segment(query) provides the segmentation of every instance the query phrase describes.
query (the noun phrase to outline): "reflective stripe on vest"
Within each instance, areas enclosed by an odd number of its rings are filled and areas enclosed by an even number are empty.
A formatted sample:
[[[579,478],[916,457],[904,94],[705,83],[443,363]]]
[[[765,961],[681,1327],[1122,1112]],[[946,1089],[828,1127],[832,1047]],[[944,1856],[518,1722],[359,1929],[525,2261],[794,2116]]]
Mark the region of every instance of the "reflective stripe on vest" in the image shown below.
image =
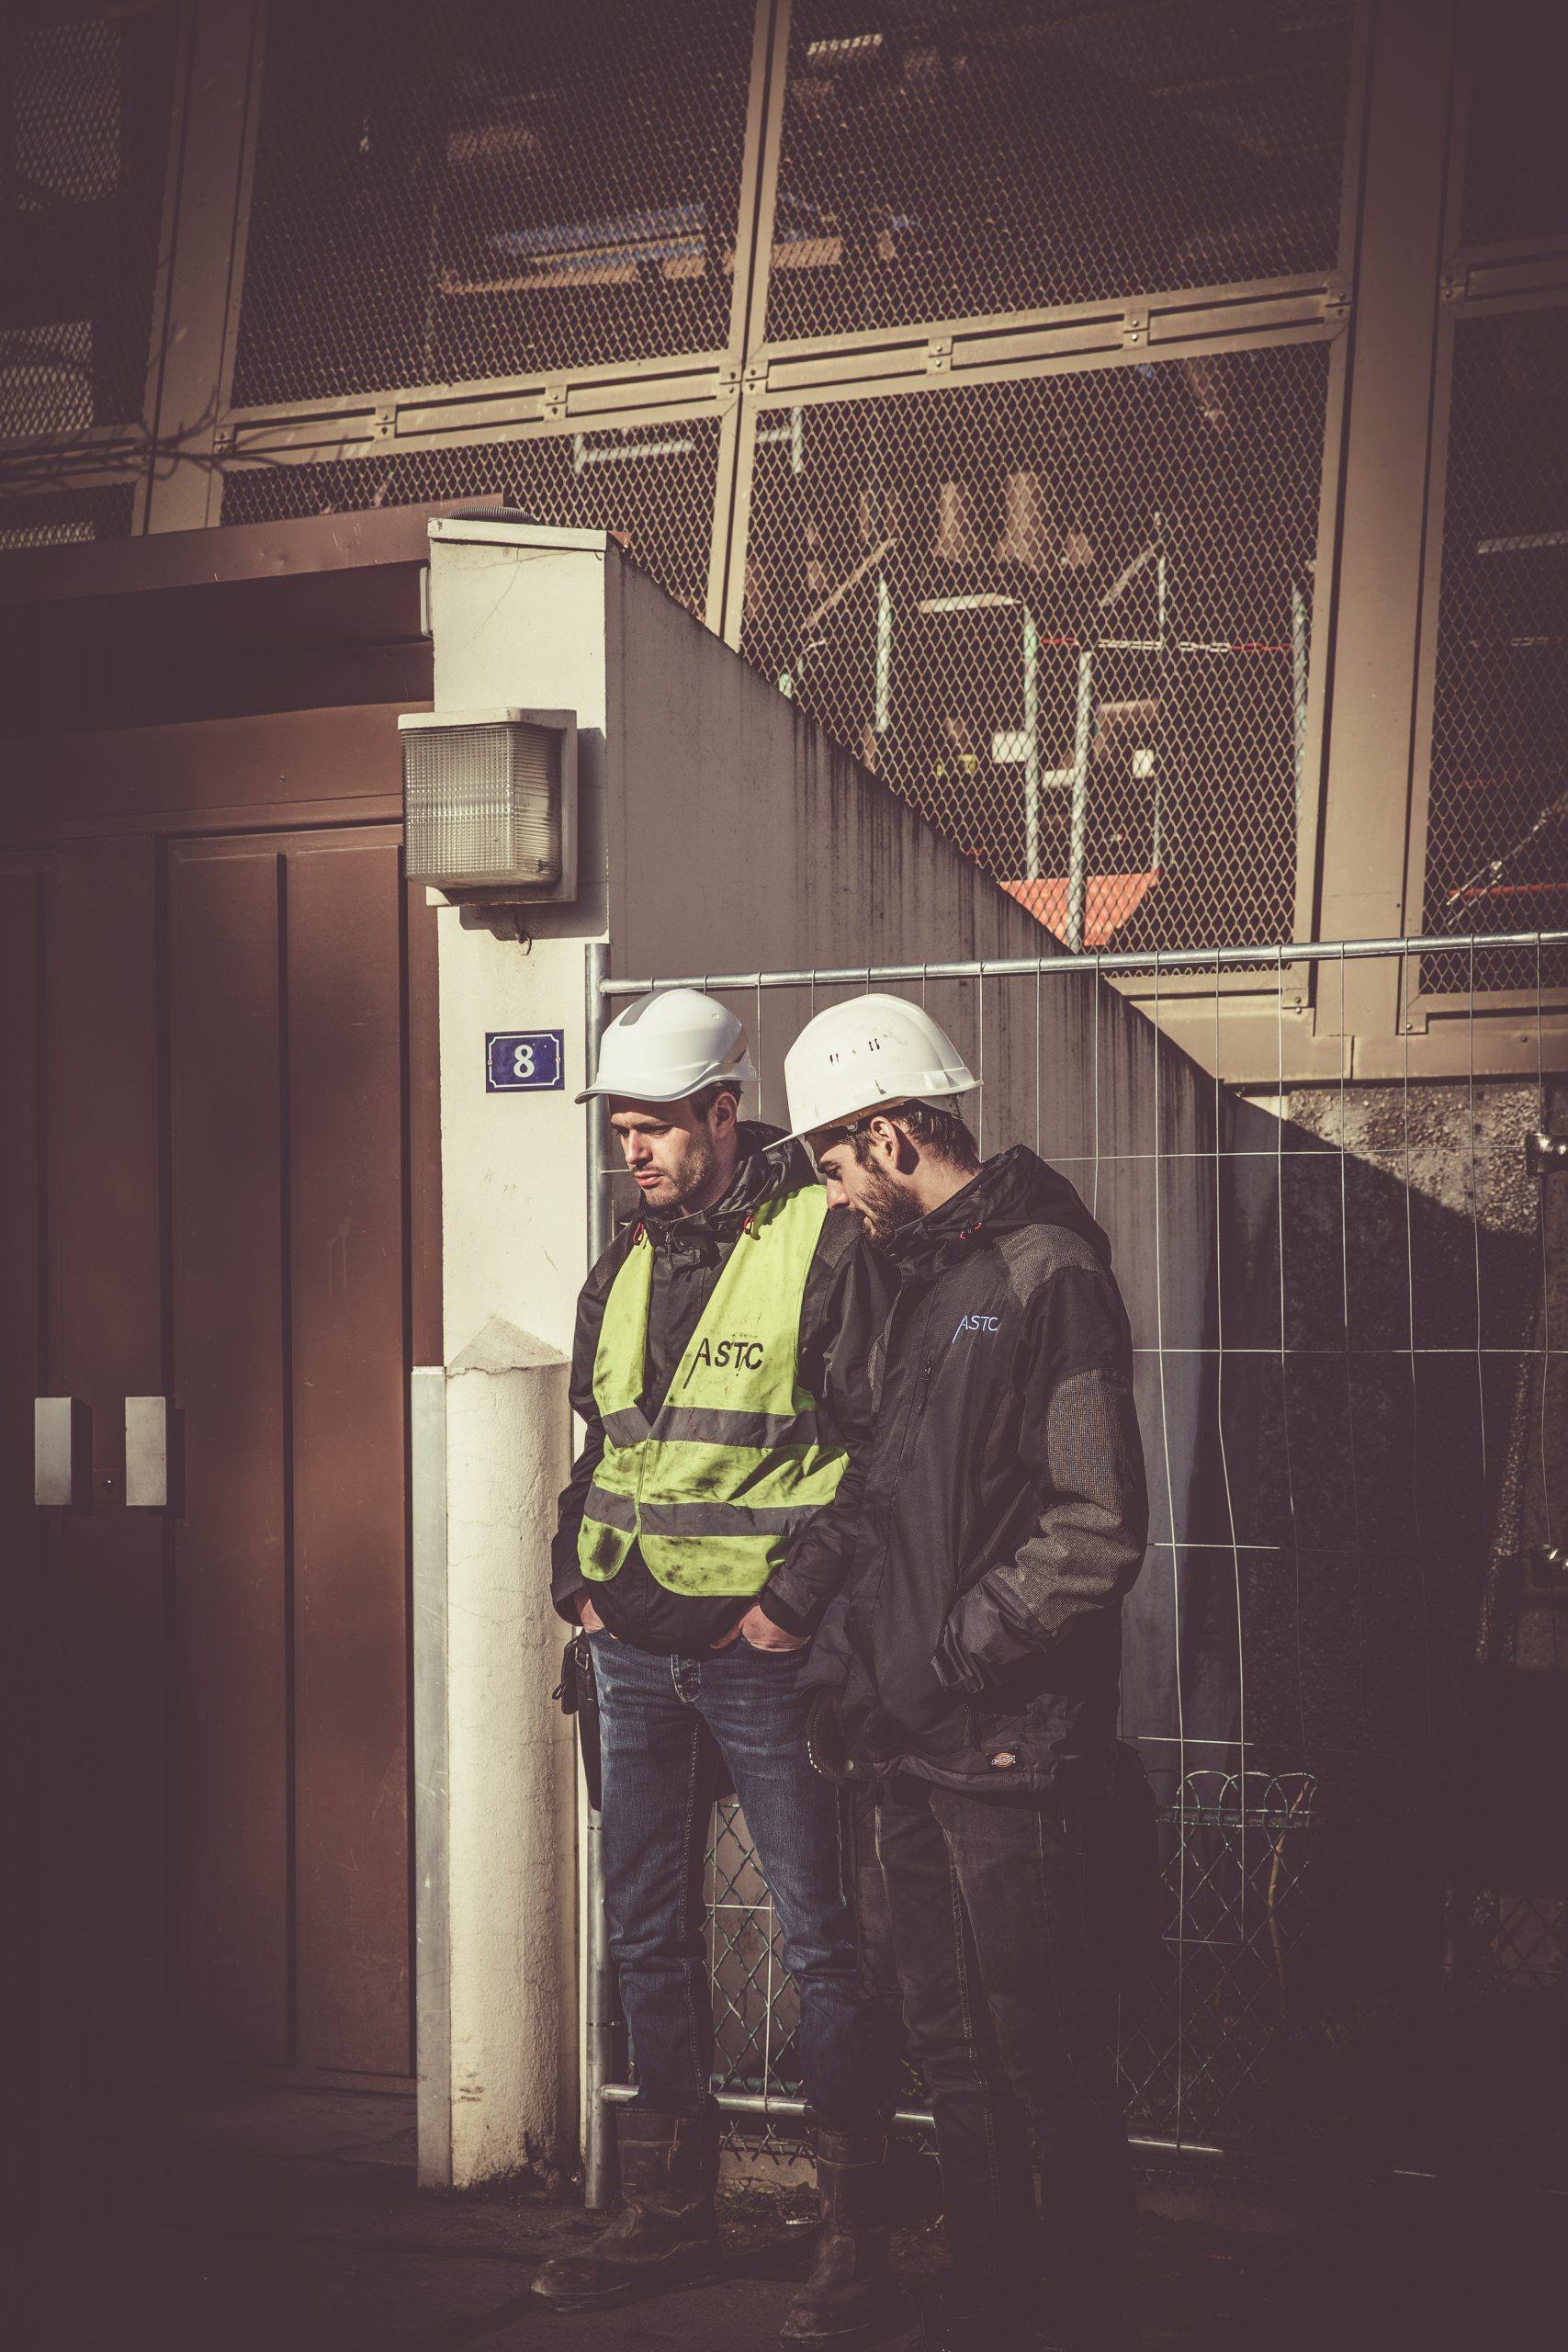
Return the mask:
[[[653,1246],[639,1231],[606,1297],[592,1382],[606,1443],[586,1502],[578,1555],[584,1577],[603,1582],[616,1575],[635,1541],[652,1576],[670,1590],[741,1598],[759,1591],[784,1557],[788,1543],[832,1497],[844,1469],[845,1454],[820,1443],[815,1399],[798,1385],[799,1325],[805,1288],[827,1211],[825,1191],[813,1185],[759,1207],[738,1237],[671,1382],[667,1396],[651,1421],[638,1402],[645,1377]]]

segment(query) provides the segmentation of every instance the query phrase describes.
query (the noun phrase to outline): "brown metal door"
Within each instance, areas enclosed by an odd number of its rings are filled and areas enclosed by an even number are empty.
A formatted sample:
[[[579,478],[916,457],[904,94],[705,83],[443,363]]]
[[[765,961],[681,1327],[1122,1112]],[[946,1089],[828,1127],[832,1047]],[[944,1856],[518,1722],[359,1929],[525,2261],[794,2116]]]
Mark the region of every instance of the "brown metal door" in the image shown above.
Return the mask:
[[[163,1244],[159,1136],[158,875],[154,842],[122,838],[3,860],[6,1098],[3,1250],[6,1269],[0,1342],[5,1363],[7,1630],[28,1747],[33,1908],[45,1945],[32,1977],[42,2045],[89,2079],[145,2075],[155,2066],[165,1998],[163,1962],[166,1871],[165,1535],[158,1514],[128,1513],[123,1503],[123,1398],[159,1392],[162,1378]],[[72,1394],[90,1408],[93,1457],[80,1509],[38,1510],[31,1500],[31,1397]]]
[[[190,2061],[402,2076],[411,2070],[406,1422],[411,1333],[411,1153],[404,1098],[407,935],[429,952],[429,913],[408,923],[396,831],[389,828],[176,842],[167,863],[173,1395],[182,1420],[186,1497],[175,1533],[173,1586],[176,1782],[175,2005],[181,2053]]]
[[[48,1983],[87,2077],[152,2072],[167,2060],[299,2079],[404,2077],[411,2072],[406,1417],[410,1357],[438,1345],[433,917],[401,882],[396,827],[93,843],[5,861],[9,1017],[45,1142],[0,1153],[0,1182],[18,1213],[3,1259],[6,1442],[19,1470],[27,1399],[39,1389],[85,1396],[94,1412],[94,1489],[85,1510],[17,1515],[37,1563]],[[175,1487],[166,1512],[127,1510],[123,1484],[123,1399],[165,1393],[175,1409]]]

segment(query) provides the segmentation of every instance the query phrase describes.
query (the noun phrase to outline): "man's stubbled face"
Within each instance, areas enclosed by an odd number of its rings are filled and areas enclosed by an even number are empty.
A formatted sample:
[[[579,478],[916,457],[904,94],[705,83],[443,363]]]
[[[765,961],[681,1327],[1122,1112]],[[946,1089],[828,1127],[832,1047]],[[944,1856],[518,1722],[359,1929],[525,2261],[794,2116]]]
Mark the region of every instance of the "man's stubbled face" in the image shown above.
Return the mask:
[[[733,1098],[723,1097],[705,1117],[697,1118],[689,1101],[657,1105],[615,1102],[609,1119],[645,1206],[662,1212],[710,1205],[719,1187],[720,1132],[734,1132]]]

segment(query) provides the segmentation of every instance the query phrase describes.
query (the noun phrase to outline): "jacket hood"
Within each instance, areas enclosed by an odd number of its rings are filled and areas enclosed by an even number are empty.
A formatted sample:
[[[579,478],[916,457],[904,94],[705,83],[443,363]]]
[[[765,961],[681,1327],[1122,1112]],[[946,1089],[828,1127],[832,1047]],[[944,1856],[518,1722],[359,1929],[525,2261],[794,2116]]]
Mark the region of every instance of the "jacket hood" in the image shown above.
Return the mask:
[[[994,1238],[1026,1226],[1049,1225],[1071,1229],[1089,1244],[1108,1269],[1112,1260],[1110,1240],[1071,1183],[1025,1146],[1014,1146],[985,1162],[970,1182],[928,1216],[897,1232],[886,1247],[899,1262],[911,1265],[939,1261],[955,1247],[988,1236]]]
[[[731,1240],[749,1216],[764,1201],[819,1182],[815,1166],[804,1145],[773,1125],[750,1120],[739,1123],[739,1156],[730,1187],[716,1204],[694,1213],[648,1210],[642,1219],[652,1240],[681,1249]]]

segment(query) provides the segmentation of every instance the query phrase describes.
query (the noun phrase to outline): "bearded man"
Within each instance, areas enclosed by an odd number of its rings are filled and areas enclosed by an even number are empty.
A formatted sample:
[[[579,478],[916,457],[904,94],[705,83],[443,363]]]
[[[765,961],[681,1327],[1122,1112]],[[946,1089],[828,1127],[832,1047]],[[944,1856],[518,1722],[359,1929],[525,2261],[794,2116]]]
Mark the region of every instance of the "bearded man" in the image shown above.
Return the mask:
[[[999,2352],[1043,2344],[1094,2352],[1122,2346],[1135,2215],[1130,2155],[1112,2060],[1107,1970],[1085,1921],[1085,1827],[1112,1797],[1122,1606],[1145,1552],[1148,1502],[1132,1387],[1132,1340],[1105,1236],[1068,1182],[1023,1146],[982,1162],[971,1132],[948,1103],[976,1084],[952,1041],[919,1005],[871,993],[818,1014],[785,1057],[791,1125],[809,1140],[831,1209],[847,1206],[894,1265],[897,1292],[870,1361],[875,1418],[842,1493],[772,1580],[766,1605],[774,1623],[814,1631],[812,1749],[819,1769],[874,1793],[875,1839],[911,2055],[926,2078],[936,2125],[953,2278],[926,2340],[944,2352]],[[1027,2121],[1041,2167],[1042,2203],[1036,2221]]]

